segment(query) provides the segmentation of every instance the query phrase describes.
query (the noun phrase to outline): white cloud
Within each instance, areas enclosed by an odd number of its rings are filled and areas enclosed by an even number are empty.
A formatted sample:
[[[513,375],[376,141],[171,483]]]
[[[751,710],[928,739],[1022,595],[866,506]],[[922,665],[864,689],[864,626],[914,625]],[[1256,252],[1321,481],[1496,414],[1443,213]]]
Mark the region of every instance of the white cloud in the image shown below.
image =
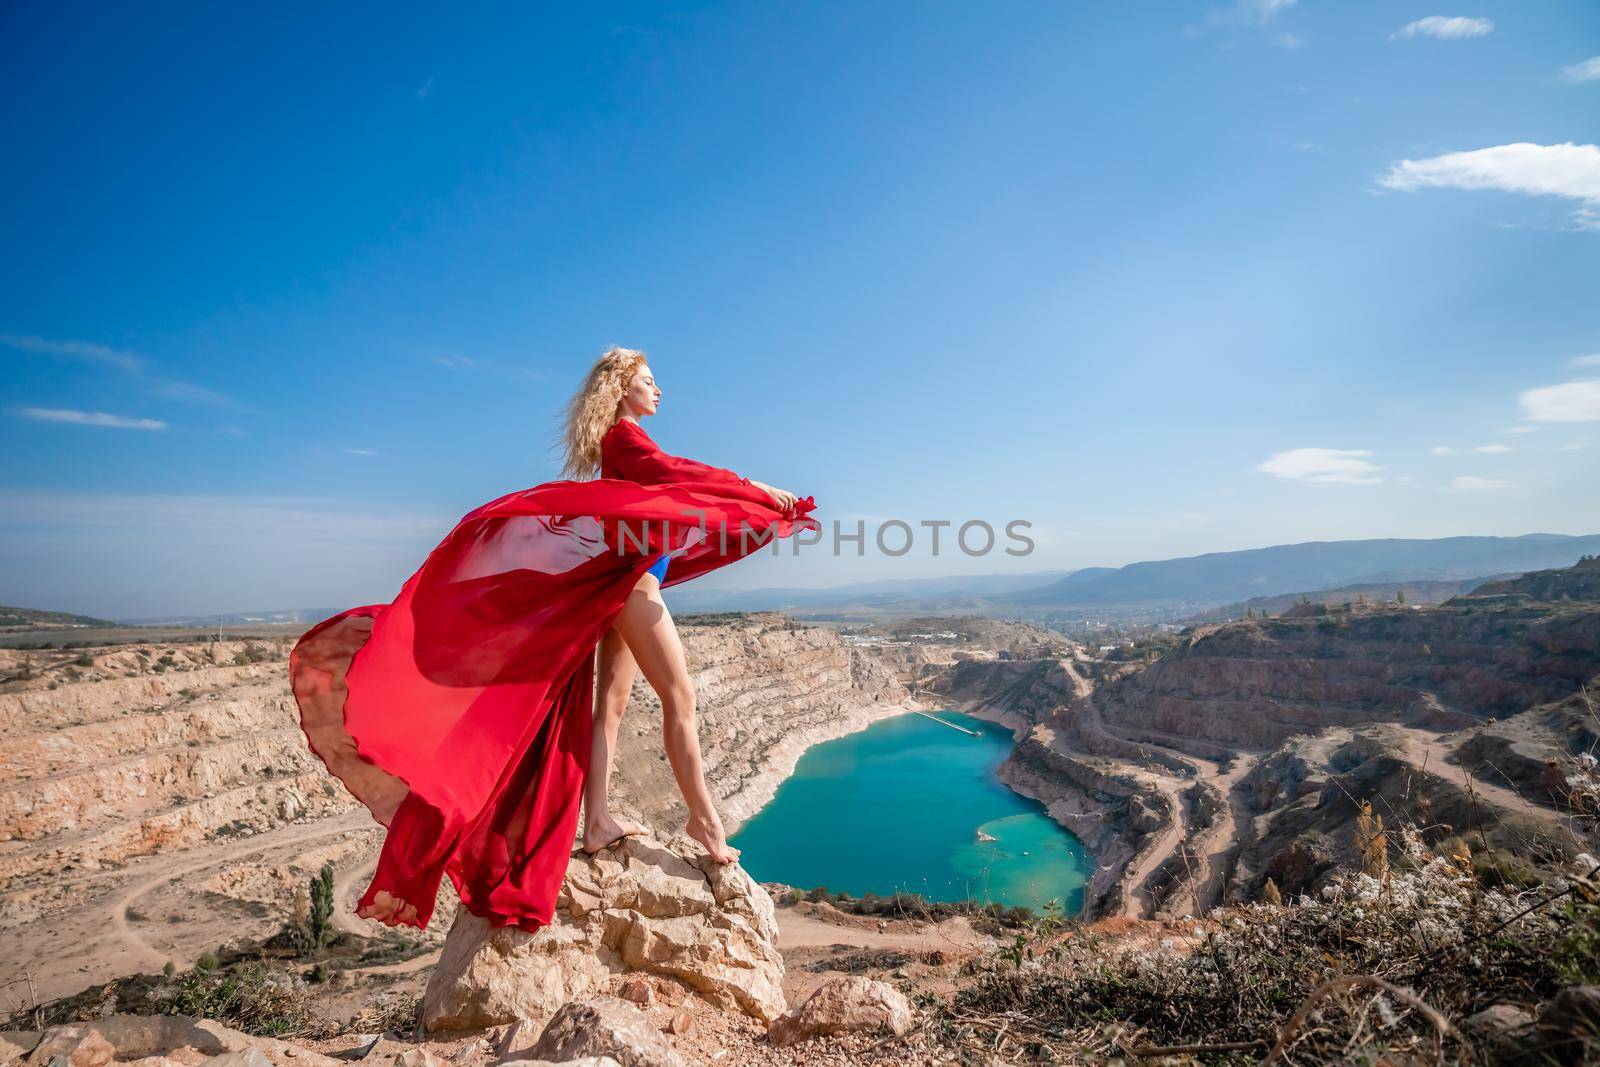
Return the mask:
[[[367,457],[377,456],[381,454],[374,450],[362,448],[347,448],[343,450],[349,454]]]
[[[120,416],[101,412],[88,412],[70,409],[58,409],[34,407],[23,407],[19,412],[22,416],[37,420],[82,425],[128,429],[155,430],[164,430],[168,428],[167,423],[155,419]]]
[[[1574,84],[1592,81],[1600,81],[1600,56],[1595,56],[1577,64],[1571,65],[1563,68],[1561,74],[1563,81]]]
[[[159,379],[152,382],[151,391],[154,395],[171,399],[221,405],[232,405],[232,399],[211,389],[191,383],[172,379]]]
[[[1585,446],[1580,443],[1568,443],[1557,446],[1557,451],[1579,451],[1583,450]]]
[[[1276,453],[1256,466],[1256,470],[1282,478],[1298,480],[1316,484],[1372,484],[1382,480],[1376,474],[1382,469],[1368,460],[1372,453],[1367,450],[1343,450],[1320,448],[1297,448]]]
[[[1516,143],[1469,151],[1455,152],[1420,160],[1401,160],[1377,180],[1384,187],[1410,193],[1425,188],[1485,189],[1536,195],[1556,196],[1580,202],[1572,220],[1579,229],[1600,230],[1600,146],[1569,143],[1551,145]]]
[[[1409,23],[1390,35],[1390,41],[1420,37],[1428,37],[1444,40],[1459,40],[1487,35],[1494,30],[1492,19],[1455,16],[1429,16]]]
[[[1450,455],[1454,452],[1450,446],[1438,445],[1430,449],[1431,454],[1437,456],[1445,456]]]
[[[1270,20],[1283,11],[1295,6],[1297,0],[1238,0],[1231,11],[1234,17],[1264,23]]]
[[[1511,452],[1512,450],[1509,446],[1494,444],[1476,446],[1473,451],[1480,454],[1502,454]]]
[[[435,82],[435,78],[430,76],[426,80],[416,91],[416,99],[427,99],[431,94],[433,90]]]
[[[1539,422],[1579,422],[1600,421],[1600,380],[1584,379],[1525,391],[1519,396],[1524,418]]]
[[[1235,0],[1231,5],[1208,12],[1205,18],[1206,26],[1215,30],[1242,27],[1259,31],[1266,36],[1268,43],[1280,48],[1295,49],[1306,44],[1304,36],[1286,31],[1271,32],[1272,24],[1279,15],[1296,5],[1296,0]],[[1197,35],[1203,31],[1198,27],[1189,27],[1184,32],[1189,35]]]
[[[70,340],[52,340],[30,335],[0,334],[0,344],[21,351],[57,356],[110,365],[131,373],[138,373],[144,369],[144,361],[132,353],[89,342]]]
[[[1595,353],[1590,355],[1575,357],[1568,361],[1569,365],[1574,366],[1600,366],[1600,353]]]
[[[139,380],[152,395],[182,401],[231,406],[235,403],[232,399],[211,389],[188,382],[152,374],[149,362],[131,351],[117,349],[91,342],[49,339],[36,336],[0,333],[0,344],[17,350],[109,366],[128,374]]]
[[[1503,481],[1473,476],[1465,475],[1456,477],[1451,484],[1451,489],[1459,492],[1488,491],[1509,488],[1509,483]]]
[[[1520,425],[1499,429],[1496,432],[1503,434],[1514,434],[1519,435],[1533,433],[1538,431],[1540,427],[1525,425]]]

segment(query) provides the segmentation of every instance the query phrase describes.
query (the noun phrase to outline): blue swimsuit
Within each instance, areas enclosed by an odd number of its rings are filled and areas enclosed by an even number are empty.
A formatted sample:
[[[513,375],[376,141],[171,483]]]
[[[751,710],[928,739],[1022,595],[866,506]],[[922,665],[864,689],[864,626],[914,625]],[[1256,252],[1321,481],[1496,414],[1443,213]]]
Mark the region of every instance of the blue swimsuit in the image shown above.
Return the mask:
[[[669,555],[662,555],[652,565],[647,572],[655,575],[660,583],[664,582],[666,576],[669,560]]]

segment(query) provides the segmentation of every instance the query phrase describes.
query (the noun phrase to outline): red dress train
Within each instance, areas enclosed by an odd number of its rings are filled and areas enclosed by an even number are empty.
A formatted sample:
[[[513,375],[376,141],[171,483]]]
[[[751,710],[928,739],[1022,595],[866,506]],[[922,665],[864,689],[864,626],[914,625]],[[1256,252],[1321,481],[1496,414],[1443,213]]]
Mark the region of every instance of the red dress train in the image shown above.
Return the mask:
[[[819,530],[811,497],[781,512],[767,494],[733,472],[663,453],[637,422],[621,418],[603,439],[601,477],[591,481],[556,481],[503,496],[466,514],[389,603],[352,608],[323,621],[302,635],[289,657],[290,681],[311,750],[388,829],[374,878],[357,912],[389,923],[427,927],[442,876],[451,878],[466,909],[493,922],[533,930],[549,923],[576,833],[590,750],[595,649],[639,578],[663,552],[671,555],[668,587],[724,566],[799,530]]]

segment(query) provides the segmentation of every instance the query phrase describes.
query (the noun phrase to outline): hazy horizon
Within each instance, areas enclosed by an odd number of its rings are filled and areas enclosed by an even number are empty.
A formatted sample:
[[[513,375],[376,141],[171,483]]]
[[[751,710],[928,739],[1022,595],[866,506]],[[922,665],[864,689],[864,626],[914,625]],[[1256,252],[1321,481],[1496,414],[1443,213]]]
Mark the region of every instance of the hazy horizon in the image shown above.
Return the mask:
[[[935,573],[898,575],[887,578],[870,578],[820,585],[796,586],[780,582],[759,584],[734,584],[700,581],[664,591],[669,603],[685,595],[706,594],[849,590],[889,583],[929,583],[970,581],[979,579],[1036,577],[1040,588],[1071,574],[1102,569],[1115,571],[1131,565],[1193,559],[1236,552],[1341,542],[1310,541],[1284,545],[1263,545],[1184,556],[1129,560],[1118,564],[1091,564],[1077,568],[1019,568],[1001,571],[980,569],[948,570]],[[53,603],[35,603],[0,598],[0,604],[38,610],[59,611],[117,621],[144,622],[194,618],[216,615],[277,614],[343,610],[331,603],[259,604],[244,606],[214,605],[206,608],[170,611],[129,611],[107,612],[80,605],[64,606]],[[780,578],[792,569],[792,561],[758,554],[743,561],[744,569],[753,572],[759,567]],[[1600,538],[1600,532],[1574,535],[1553,534],[1549,531],[1531,531],[1518,535],[1502,535],[1512,538],[1559,536]],[[367,602],[383,603],[387,596],[378,596]],[[1360,539],[1365,540],[1435,540],[1439,539]],[[1497,536],[1465,534],[1458,537]],[[1581,551],[1575,548],[1573,562]],[[1031,582],[1021,588],[1036,588]],[[1487,568],[1484,577],[1496,569]]]

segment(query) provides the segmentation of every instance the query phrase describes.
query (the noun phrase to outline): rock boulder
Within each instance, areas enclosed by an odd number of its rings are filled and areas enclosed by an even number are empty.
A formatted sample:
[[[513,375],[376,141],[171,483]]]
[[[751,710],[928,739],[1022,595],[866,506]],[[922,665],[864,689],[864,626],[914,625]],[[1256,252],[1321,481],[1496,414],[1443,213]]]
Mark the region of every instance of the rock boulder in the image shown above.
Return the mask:
[[[1324,834],[1313,832],[1297,837],[1275,853],[1266,865],[1262,879],[1271,878],[1286,897],[1293,898],[1311,891],[1318,879],[1335,865],[1336,857],[1332,841]]]
[[[172,1016],[113,1015],[93,1021],[52,1027],[44,1032],[27,1057],[28,1067],[44,1067],[59,1060],[74,1067],[102,1067],[111,1062],[168,1061],[174,1064],[218,1063],[219,1067],[338,1067],[339,1061],[316,1052],[275,1039],[244,1034],[212,1020]]]
[[[904,995],[886,983],[858,976],[832,978],[821,984],[798,1005],[771,1023],[768,1029],[769,1042],[778,1046],[793,1044],[806,1039],[846,1031],[856,1031],[904,1034],[913,1026],[913,1013]]]
[[[777,948],[777,929],[772,899],[740,866],[712,864],[699,845],[680,835],[664,841],[649,837],[630,837],[619,848],[590,857],[574,851],[551,924],[535,932],[495,927],[465,911],[459,912],[423,998],[422,1018],[429,1031],[486,1028],[522,1019],[542,1025],[567,1003],[597,991],[613,975],[631,971],[651,973],[677,980],[720,1008],[739,1010],[767,1024],[784,1011],[783,962]]]
[[[616,997],[601,996],[566,1003],[550,1020],[529,1055],[534,1058],[563,1063],[585,1057],[609,1057],[624,1067],[689,1067],[687,1062],[636,1005]]]

